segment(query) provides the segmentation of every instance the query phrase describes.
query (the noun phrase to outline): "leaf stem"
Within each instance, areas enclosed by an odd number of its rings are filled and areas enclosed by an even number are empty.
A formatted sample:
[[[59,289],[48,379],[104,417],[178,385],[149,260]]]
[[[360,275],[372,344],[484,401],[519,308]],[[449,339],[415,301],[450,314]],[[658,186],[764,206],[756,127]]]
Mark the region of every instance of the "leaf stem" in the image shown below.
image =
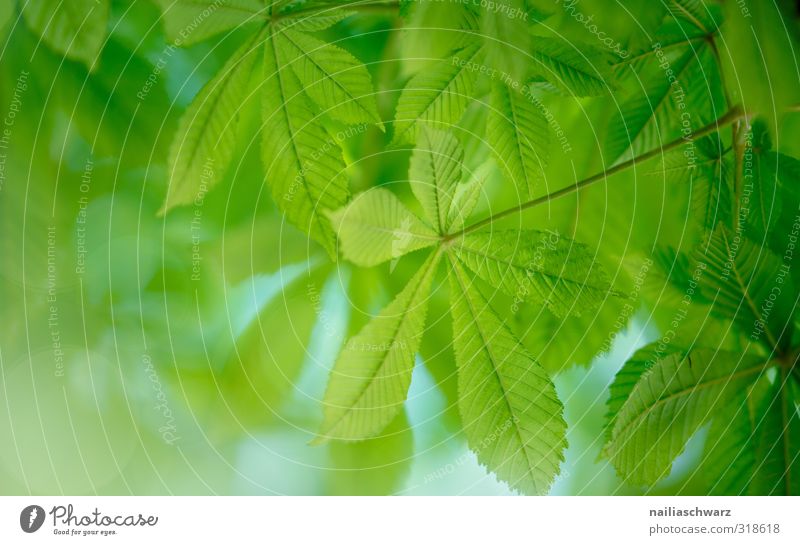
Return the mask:
[[[664,145],[632,158],[581,180],[572,185],[568,186],[494,214],[457,232],[448,235],[443,238],[445,242],[475,231],[500,219],[557,199],[575,192],[601,181],[605,180],[610,176],[679,147],[687,142],[686,137],[680,137]],[[717,131],[721,128],[745,118],[746,114],[741,106],[734,106],[720,118],[699,129],[691,137],[697,139]]]

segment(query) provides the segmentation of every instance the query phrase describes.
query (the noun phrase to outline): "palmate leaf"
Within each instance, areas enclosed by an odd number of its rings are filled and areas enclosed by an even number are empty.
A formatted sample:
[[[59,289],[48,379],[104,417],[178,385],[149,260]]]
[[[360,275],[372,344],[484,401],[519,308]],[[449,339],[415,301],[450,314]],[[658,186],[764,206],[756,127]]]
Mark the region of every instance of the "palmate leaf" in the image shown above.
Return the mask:
[[[444,129],[460,120],[472,98],[472,92],[478,75],[471,63],[476,63],[481,51],[479,44],[472,44],[458,51],[454,56],[442,60],[411,78],[401,93],[395,115],[393,144],[398,145],[416,142],[419,122],[424,122],[433,128]]]
[[[22,3],[22,15],[30,29],[40,37],[42,41],[54,50],[68,58],[84,63],[89,69],[93,69],[106,37],[106,29],[109,13],[109,0],[77,0],[65,1],[41,0],[27,0]]]
[[[308,96],[324,111],[336,119],[348,124],[373,123],[382,126],[374,96],[374,92],[370,76],[365,66],[345,50],[298,31],[288,29],[282,31],[277,41],[279,58],[283,66],[291,66]]]
[[[339,238],[344,257],[357,265],[366,267],[373,266],[392,259],[396,259],[410,252],[439,243],[439,237],[436,232],[420,220],[399,201],[387,188],[373,188],[358,195],[345,207],[331,214],[331,220]]]
[[[269,9],[262,0],[155,0],[163,12],[164,27],[168,39],[174,43],[184,46],[195,44],[217,34],[237,28],[241,25],[267,21]]]
[[[455,194],[463,175],[464,151],[457,139],[450,133],[439,131],[423,126],[420,131],[417,145],[412,154],[409,170],[409,183],[416,198],[420,203],[427,218],[439,233],[445,233],[450,225],[450,215]]]
[[[547,82],[556,90],[568,96],[599,96],[608,93],[611,79],[611,72],[610,68],[613,57],[608,53],[588,44],[569,42],[559,39],[536,36],[532,41],[533,59],[531,70],[534,83]]]
[[[302,91],[302,87],[291,69],[279,64],[275,42],[280,37],[273,34],[265,41],[263,93],[262,157],[266,168],[266,179],[276,203],[290,221],[320,243],[332,257],[336,255],[335,234],[326,215],[330,211],[339,209],[348,201],[349,193],[344,163],[339,145],[325,130],[316,119]]]
[[[526,301],[545,305],[558,316],[574,315],[578,316],[599,306],[611,293],[611,288],[605,274],[599,267],[586,246],[550,232],[506,230],[468,234],[455,244],[454,251],[459,260],[485,281],[508,294]]]
[[[374,318],[354,337],[347,342],[332,370],[324,398],[324,417],[317,442],[329,439],[360,440],[372,437],[386,427],[401,410],[407,395],[415,360],[425,323],[430,286],[441,254],[435,252],[426,261],[417,273],[391,303]]]
[[[525,350],[470,281],[460,264],[453,262],[451,273],[451,298],[453,322],[453,342],[458,368],[459,410],[469,447],[477,453],[478,460],[514,489],[529,494],[545,494],[559,470],[566,445],[566,425],[562,416],[562,405],[557,396],[552,382],[542,367]]]
[[[502,84],[496,84],[493,89],[491,101],[491,108],[487,121],[487,139],[496,160],[507,176],[516,186],[523,198],[531,198],[539,182],[543,179],[548,160],[548,150],[550,139],[548,122],[538,107],[523,94]]]
[[[670,350],[654,353],[655,361],[638,364],[650,367],[632,389],[616,414],[606,451],[619,474],[630,483],[651,485],[669,474],[674,459],[680,454],[689,438],[705,423],[715,416],[716,411],[730,403],[731,396],[756,379],[764,370],[766,365],[763,359],[737,353],[700,348],[687,352]],[[625,397],[618,391],[617,398]]]
[[[192,203],[201,192],[206,192],[222,179],[231,161],[235,150],[239,116],[253,69],[259,54],[261,34],[244,43],[214,78],[209,81],[193,101],[181,118],[177,132],[173,139],[169,157],[169,169],[170,181],[167,196],[161,211],[165,212],[176,206]]]

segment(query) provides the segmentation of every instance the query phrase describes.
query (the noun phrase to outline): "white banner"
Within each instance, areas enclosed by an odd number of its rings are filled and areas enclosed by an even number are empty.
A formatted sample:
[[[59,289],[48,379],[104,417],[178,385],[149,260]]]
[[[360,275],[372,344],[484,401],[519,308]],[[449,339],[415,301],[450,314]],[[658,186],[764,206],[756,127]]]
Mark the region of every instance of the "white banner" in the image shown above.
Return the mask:
[[[699,543],[705,544],[800,543],[800,499],[764,497],[389,497],[378,498],[336,497],[0,497],[0,544],[61,543],[156,544],[192,539],[205,543],[324,543],[412,545],[426,543],[537,543],[585,540],[602,543]]]

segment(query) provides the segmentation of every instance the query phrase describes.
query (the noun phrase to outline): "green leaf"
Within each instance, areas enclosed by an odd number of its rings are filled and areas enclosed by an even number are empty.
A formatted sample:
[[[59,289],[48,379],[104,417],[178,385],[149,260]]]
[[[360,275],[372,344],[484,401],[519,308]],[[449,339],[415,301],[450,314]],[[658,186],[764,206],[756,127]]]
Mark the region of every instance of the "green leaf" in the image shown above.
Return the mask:
[[[534,82],[548,82],[558,91],[569,96],[598,96],[606,94],[609,90],[608,82],[611,81],[610,68],[612,58],[611,54],[587,44],[537,36],[532,40],[533,58],[532,74]]]
[[[694,253],[695,269],[699,266],[703,270],[698,282],[699,295],[712,306],[714,313],[721,318],[733,320],[751,338],[764,340],[771,348],[788,341],[789,327],[796,297],[796,288],[785,264],[767,248],[759,246],[739,232],[734,233],[721,224]]]
[[[689,46],[679,58],[667,66],[675,79],[668,77],[662,66],[654,65],[636,77],[644,81],[644,89],[638,90],[634,95],[622,102],[610,121],[605,147],[605,161],[612,163],[619,159],[627,159],[658,147],[682,134],[686,130],[691,130],[711,121],[715,114],[722,114],[718,95],[720,91],[717,68],[710,48],[705,42],[697,46]]]
[[[324,398],[324,418],[316,443],[329,439],[350,440],[361,440],[373,437],[386,427],[400,411],[406,398],[418,349],[424,329],[430,287],[439,259],[439,253],[433,253],[397,297],[374,318],[354,337],[347,342],[332,370]]]
[[[698,220],[698,224],[705,230],[713,230],[719,222],[729,223],[732,211],[732,195],[731,195],[733,160],[729,155],[719,155],[696,163],[695,173],[691,180],[691,203],[693,211],[692,216]]]
[[[278,37],[271,35],[265,43],[264,61],[263,100],[262,155],[266,170],[266,179],[277,205],[291,222],[321,244],[332,257],[336,255],[335,234],[326,215],[330,211],[339,209],[347,202],[349,195],[345,166],[339,145],[317,121],[295,75],[290,69],[279,64],[274,42]]]
[[[688,439],[730,401],[730,396],[754,380],[765,368],[764,360],[730,352],[700,348],[687,353],[668,350],[654,352],[655,360],[640,364],[650,367],[633,388],[616,415],[607,449],[613,464],[621,476],[633,484],[652,484],[669,475],[673,461],[682,451]]]
[[[464,151],[457,139],[449,132],[439,131],[423,126],[418,137],[417,145],[412,154],[409,171],[409,183],[415,196],[422,206],[425,215],[440,234],[446,232],[449,226],[449,216],[456,190],[463,175]]]
[[[609,397],[606,403],[607,410],[606,415],[605,435],[607,443],[611,438],[617,416],[627,400],[634,388],[641,378],[656,362],[660,358],[676,355],[677,357],[682,358],[684,353],[679,349],[674,347],[663,347],[659,353],[659,343],[652,343],[637,350],[631,358],[626,361],[618,372],[609,388]]]
[[[355,11],[343,9],[332,9],[322,12],[312,13],[305,16],[289,17],[279,20],[277,24],[282,28],[287,28],[297,31],[312,32],[316,32],[327,29],[335,25],[356,13]]]
[[[486,55],[485,63],[517,83],[524,81],[531,63],[529,53],[531,46],[532,40],[529,28],[530,23],[526,0],[494,0],[492,8],[484,8],[481,13],[480,24],[480,31],[484,38]]]
[[[30,29],[40,37],[42,41],[54,50],[68,58],[84,63],[91,71],[94,67],[106,38],[106,27],[109,14],[109,0],[76,0],[56,2],[49,0],[26,0],[22,5],[22,14]]]
[[[552,382],[538,362],[525,350],[475,287],[457,262],[453,262],[451,274],[451,298],[453,322],[453,343],[458,367],[459,407],[468,444],[477,454],[479,462],[485,465],[513,489],[530,494],[545,494],[558,473],[566,445],[566,425],[562,416],[562,405],[557,396]]]
[[[706,0],[671,0],[670,11],[675,17],[683,18],[690,22],[699,29],[707,33],[715,31],[718,25],[718,21],[720,17],[717,7]]]
[[[421,221],[410,211],[387,189],[378,187],[359,194],[345,207],[331,214],[331,220],[339,238],[344,257],[357,265],[367,267],[377,265],[385,261],[398,258],[413,251],[439,243],[437,233]]]
[[[698,486],[712,494],[729,495],[796,495],[800,489],[800,420],[797,410],[799,399],[796,380],[782,374],[777,367],[762,375],[751,387],[745,389],[733,402],[715,417],[709,429],[701,462],[693,476]]]
[[[524,231],[506,230],[468,234],[453,246],[458,259],[490,285],[524,301],[545,305],[558,316],[574,315],[578,316],[599,306],[611,293],[610,283],[586,246],[565,238],[554,232]]]
[[[442,60],[411,78],[401,93],[398,103],[395,117],[393,145],[412,143],[417,139],[419,122],[425,122],[433,128],[444,129],[459,121],[472,98],[473,89],[477,78],[477,73],[471,63],[475,63],[481,51],[479,45],[475,44],[464,48],[452,57]]]
[[[769,246],[776,254],[781,255],[785,254],[794,232],[796,231],[797,212],[800,208],[800,160],[779,153],[774,156],[767,156],[767,169],[761,166],[757,175],[759,179],[756,183],[762,186],[758,191],[762,195],[766,194],[768,199],[770,190],[764,188],[770,184],[777,184],[775,201],[779,201],[772,208],[780,212],[778,218],[768,223],[771,230],[766,233],[766,241]],[[793,266],[792,271],[796,286],[800,281],[800,268]],[[754,235],[758,240],[762,239],[757,231]],[[763,202],[764,197],[759,196]]]
[[[230,164],[235,150],[239,118],[251,75],[260,49],[259,44],[261,37],[257,36],[244,43],[214,78],[210,80],[192,102],[181,118],[171,146],[169,158],[169,171],[170,181],[167,196],[160,212],[165,212],[174,207],[191,203],[208,191],[221,180]]]
[[[496,84],[492,92],[491,107],[487,121],[487,140],[498,163],[507,177],[513,182],[524,199],[532,198],[537,185],[543,179],[548,160],[548,150],[550,138],[548,123],[540,109],[525,95],[502,84]]]
[[[261,0],[154,0],[162,10],[165,32],[168,40],[179,46],[188,46],[197,43],[217,34],[234,29],[249,23],[265,22],[268,17],[268,9]]]
[[[662,167],[648,173],[664,180],[668,184],[688,187],[690,192],[691,216],[702,232],[713,230],[719,222],[729,223],[732,211],[732,182],[733,160],[731,154],[722,149],[722,143],[718,138],[706,137],[695,142],[696,154],[687,156],[685,148],[661,156]]]
[[[291,66],[308,96],[324,111],[336,119],[348,124],[373,123],[383,126],[378,114],[371,79],[365,66],[345,50],[303,33],[292,30],[283,30],[277,40],[279,59],[284,66]]]
[[[451,233],[463,227],[466,221],[475,209],[483,188],[483,178],[476,178],[467,182],[462,182],[456,186],[454,195],[450,205],[447,219],[448,231]]]

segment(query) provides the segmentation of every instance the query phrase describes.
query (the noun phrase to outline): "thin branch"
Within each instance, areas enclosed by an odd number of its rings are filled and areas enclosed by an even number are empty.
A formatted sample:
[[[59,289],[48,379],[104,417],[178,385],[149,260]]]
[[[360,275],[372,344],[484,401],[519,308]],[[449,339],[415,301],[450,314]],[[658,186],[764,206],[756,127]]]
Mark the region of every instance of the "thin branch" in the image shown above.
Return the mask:
[[[686,137],[681,137],[662,146],[632,158],[575,183],[571,185],[494,214],[485,219],[443,238],[445,242],[475,231],[500,219],[557,199],[575,192],[601,181],[605,181],[608,177],[679,147],[687,142]],[[699,129],[691,137],[697,139],[717,131],[721,128],[744,118],[746,114],[740,106],[734,106],[725,114],[715,121]]]

